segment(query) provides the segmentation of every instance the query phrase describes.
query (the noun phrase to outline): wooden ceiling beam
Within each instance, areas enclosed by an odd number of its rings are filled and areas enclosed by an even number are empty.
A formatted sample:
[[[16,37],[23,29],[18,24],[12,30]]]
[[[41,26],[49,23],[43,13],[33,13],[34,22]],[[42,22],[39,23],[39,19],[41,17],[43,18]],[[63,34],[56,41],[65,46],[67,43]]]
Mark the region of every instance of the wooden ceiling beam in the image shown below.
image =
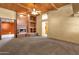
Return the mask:
[[[56,10],[61,7],[67,4],[61,3],[34,3],[36,4],[32,3],[6,3],[8,4],[4,3],[0,3],[0,7],[5,8],[12,10],[13,10],[20,13],[21,12],[31,13],[33,8],[35,8],[37,10],[42,12],[42,13],[52,10]]]
[[[16,4],[12,3],[14,4],[8,3],[10,4],[6,3],[0,3],[0,7],[3,8],[5,8],[11,10],[18,12],[22,12],[27,10],[26,9],[21,7]]]
[[[30,10],[30,8],[28,8],[23,5],[19,3],[17,5],[21,7],[27,9],[25,10]]]
[[[50,3],[51,6],[57,10],[58,9],[56,5],[54,3]]]
[[[35,4],[35,8],[38,10],[43,11],[41,12],[46,12],[47,11],[47,7],[41,4]]]
[[[28,8],[32,8],[31,9],[35,8],[37,10],[43,11],[47,10],[45,6],[44,6],[39,3],[34,3],[36,4],[32,3],[23,3],[25,4],[21,4]]]

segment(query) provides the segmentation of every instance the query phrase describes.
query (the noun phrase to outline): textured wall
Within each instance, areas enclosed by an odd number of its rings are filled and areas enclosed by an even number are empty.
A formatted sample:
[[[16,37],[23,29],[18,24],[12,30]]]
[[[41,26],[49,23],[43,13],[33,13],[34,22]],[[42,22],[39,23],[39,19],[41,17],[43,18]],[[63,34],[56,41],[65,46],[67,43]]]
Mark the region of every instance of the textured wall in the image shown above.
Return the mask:
[[[61,11],[59,13],[54,15],[54,17],[53,17],[53,12],[52,13],[49,13],[49,19],[48,19],[48,36],[49,38],[55,38],[61,40],[77,43],[79,44],[79,17],[66,17],[66,16],[70,16],[73,13],[70,5],[69,5],[70,7],[67,6],[65,6],[65,8],[64,9],[61,9]],[[64,10],[65,12],[62,13],[63,10]],[[61,15],[59,15],[61,13]],[[64,15],[64,14],[66,14]],[[56,15],[57,15],[57,16]],[[58,16],[59,15],[59,16]]]
[[[40,35],[42,35],[42,16],[41,15],[37,17],[37,21],[36,28],[36,32]]]
[[[58,39],[72,42],[79,43],[79,18],[77,17],[72,17],[68,18],[62,17],[57,17],[59,18],[54,18],[51,20],[50,18],[48,25],[49,25],[48,28],[48,37],[50,38],[54,38]]]

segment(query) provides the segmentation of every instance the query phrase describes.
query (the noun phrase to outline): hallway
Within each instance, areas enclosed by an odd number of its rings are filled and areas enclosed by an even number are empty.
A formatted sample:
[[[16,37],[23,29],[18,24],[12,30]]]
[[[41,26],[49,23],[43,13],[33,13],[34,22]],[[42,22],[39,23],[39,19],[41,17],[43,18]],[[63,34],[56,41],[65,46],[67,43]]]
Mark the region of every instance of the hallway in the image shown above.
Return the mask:
[[[45,37],[41,37],[37,36],[39,37],[31,37],[19,38],[13,39],[11,40],[2,47],[0,49],[0,54],[3,55],[18,55],[16,54],[21,55],[66,55],[64,54],[68,55],[79,54],[79,45],[66,42],[57,40],[58,39],[49,39]]]

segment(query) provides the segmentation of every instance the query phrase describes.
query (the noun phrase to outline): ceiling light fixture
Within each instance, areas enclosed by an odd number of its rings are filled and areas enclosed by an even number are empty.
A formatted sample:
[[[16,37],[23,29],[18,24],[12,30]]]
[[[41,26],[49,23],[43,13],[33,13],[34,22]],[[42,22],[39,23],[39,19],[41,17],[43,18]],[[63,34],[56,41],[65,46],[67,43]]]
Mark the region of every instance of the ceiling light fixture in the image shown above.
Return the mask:
[[[37,15],[38,14],[35,9],[36,8],[33,8],[32,13],[33,15]]]
[[[37,15],[41,13],[41,11],[37,11],[35,8],[35,4],[34,2],[34,7],[31,14],[33,15]]]

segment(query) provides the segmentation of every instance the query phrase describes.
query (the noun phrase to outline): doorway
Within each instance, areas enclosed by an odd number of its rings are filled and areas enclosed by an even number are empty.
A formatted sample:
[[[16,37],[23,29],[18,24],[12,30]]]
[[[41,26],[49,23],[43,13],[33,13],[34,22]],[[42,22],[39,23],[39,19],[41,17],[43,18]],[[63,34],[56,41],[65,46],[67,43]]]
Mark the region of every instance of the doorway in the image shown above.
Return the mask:
[[[48,29],[48,14],[46,13],[47,14],[43,14],[42,17],[42,36],[47,37]]]
[[[48,22],[47,21],[43,21],[42,24],[42,36],[43,36],[47,37],[48,29]]]

